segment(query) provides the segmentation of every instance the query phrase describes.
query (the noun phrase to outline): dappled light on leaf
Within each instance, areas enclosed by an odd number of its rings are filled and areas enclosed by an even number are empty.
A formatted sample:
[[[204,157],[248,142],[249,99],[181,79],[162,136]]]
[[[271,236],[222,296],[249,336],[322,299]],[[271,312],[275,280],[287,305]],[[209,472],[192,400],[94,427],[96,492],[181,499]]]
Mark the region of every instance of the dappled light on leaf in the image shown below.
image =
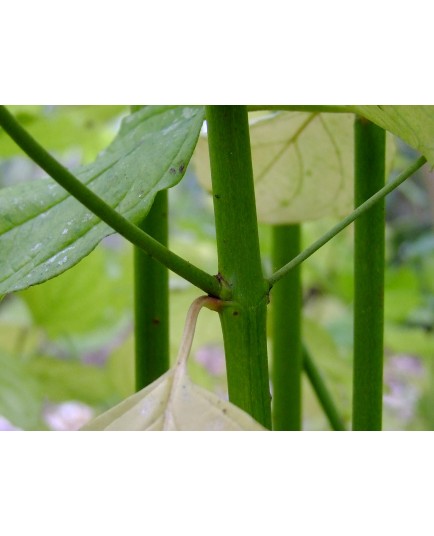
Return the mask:
[[[193,302],[188,315],[183,338],[176,365],[151,384],[84,426],[82,430],[88,431],[107,430],[131,430],[196,431],[207,430],[211,431],[266,430],[254,420],[251,416],[232,404],[219,398],[214,394],[193,383],[188,376],[186,362],[191,346],[198,312],[203,305],[212,308],[218,300],[207,297],[202,297]]]

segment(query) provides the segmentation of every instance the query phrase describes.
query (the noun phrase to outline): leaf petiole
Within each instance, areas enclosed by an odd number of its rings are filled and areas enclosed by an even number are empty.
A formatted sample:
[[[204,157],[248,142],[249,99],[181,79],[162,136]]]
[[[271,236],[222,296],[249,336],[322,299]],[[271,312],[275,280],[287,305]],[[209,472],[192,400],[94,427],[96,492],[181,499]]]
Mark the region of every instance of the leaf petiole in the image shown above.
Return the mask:
[[[194,335],[198,317],[200,310],[204,307],[217,312],[221,311],[222,307],[230,305],[230,302],[225,302],[219,299],[214,298],[210,296],[202,296],[193,301],[188,311],[180,346],[176,361],[176,367],[183,370],[185,369],[188,356],[190,352]]]

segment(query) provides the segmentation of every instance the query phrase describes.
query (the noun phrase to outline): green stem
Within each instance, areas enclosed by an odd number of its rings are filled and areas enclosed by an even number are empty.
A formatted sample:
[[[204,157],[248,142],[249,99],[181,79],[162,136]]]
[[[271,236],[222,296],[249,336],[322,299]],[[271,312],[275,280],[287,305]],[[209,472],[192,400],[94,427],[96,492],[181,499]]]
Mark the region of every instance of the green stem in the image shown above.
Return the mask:
[[[308,378],[320,404],[324,411],[328,419],[331,428],[336,431],[342,431],[346,430],[344,423],[340,417],[332,398],[319,371],[306,347],[303,347],[303,364],[304,370]]]
[[[169,310],[168,287],[168,272],[167,268],[150,257],[139,248],[134,247],[134,277],[135,299],[135,337],[136,389],[139,390],[151,383],[169,369],[169,358]],[[160,191],[157,195],[150,211],[140,226],[144,231],[164,245],[168,244],[168,198],[167,191]]]
[[[353,430],[381,430],[382,422],[383,358],[383,336],[384,318],[383,314],[385,249],[385,212],[383,199],[355,221],[354,316],[354,365],[353,376]],[[355,206],[359,205],[383,187],[385,180],[385,131],[376,125],[363,118],[356,118],[355,125]]]
[[[308,258],[330,240],[346,227],[352,223],[360,216],[370,209],[375,204],[396,188],[413,174],[426,163],[426,158],[421,156],[403,172],[397,177],[389,182],[375,194],[362,204],[349,215],[331,229],[320,238],[291,261],[275,272],[268,280],[270,288],[279,280],[286,276],[288,272]]]
[[[302,297],[301,272],[299,265],[285,278],[274,287],[271,294],[272,318],[271,330],[272,340],[273,427],[276,430],[302,430],[301,383],[302,359],[301,326]],[[273,242],[272,255],[272,261],[275,269],[299,254],[301,247],[301,226],[297,224],[289,225],[273,226],[272,231]]]
[[[216,277],[210,275],[186,261],[169,250],[126,219],[87,187],[57,161],[22,128],[4,106],[0,106],[0,125],[26,154],[43,169],[57,182],[74,197],[114,230],[138,247],[179,275],[189,281],[194,285],[211,295],[226,299],[230,297],[230,293]]]
[[[319,113],[354,113],[354,106],[336,105],[248,105],[247,108],[249,112],[258,111],[283,111]]]
[[[220,314],[226,355],[229,397],[232,402],[247,412],[267,428],[271,428],[271,417],[266,338],[266,308],[268,297],[268,288],[262,273],[259,245],[247,111],[244,106],[206,106],[209,145],[220,276],[231,286],[233,303],[223,309]]]

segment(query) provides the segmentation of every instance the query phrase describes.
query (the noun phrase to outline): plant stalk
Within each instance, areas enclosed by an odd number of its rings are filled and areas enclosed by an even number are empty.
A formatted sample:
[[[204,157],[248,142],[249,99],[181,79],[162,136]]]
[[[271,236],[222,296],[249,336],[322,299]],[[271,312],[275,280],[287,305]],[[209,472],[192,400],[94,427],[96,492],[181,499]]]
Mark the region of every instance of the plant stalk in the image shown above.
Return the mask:
[[[225,299],[230,299],[230,292],[217,277],[208,274],[169,250],[129,221],[109,205],[85,185],[55,159],[26,131],[19,124],[4,106],[0,106],[0,125],[26,154],[43,169],[59,184],[87,208],[119,234],[173,271],[199,288],[211,295]]]
[[[271,410],[268,372],[266,326],[266,308],[268,300],[268,286],[263,276],[260,256],[247,111],[245,106],[206,106],[212,183],[220,277],[232,288],[232,302],[220,313],[226,357],[229,397],[230,401],[248,413],[265,427],[271,428]]]
[[[303,364],[304,370],[317,397],[318,401],[323,409],[327,417],[332,430],[337,431],[345,431],[346,429],[344,424],[339,414],[331,396],[325,384],[321,374],[314,362],[312,357],[305,346],[303,348]]]
[[[354,210],[354,211],[333,227],[310,246],[304,250],[291,261],[275,272],[268,280],[270,288],[278,281],[287,275],[291,270],[304,261],[345,228],[353,222],[406,180],[426,163],[426,158],[421,156],[403,172],[394,179],[388,182],[387,184]]]
[[[271,327],[272,347],[273,429],[278,430],[298,431],[302,429],[302,394],[301,390],[302,354],[302,339],[301,335],[302,303],[301,266],[299,265],[273,288],[271,295],[272,319]],[[299,254],[301,249],[301,227],[298,223],[291,225],[277,225],[272,228],[272,259],[274,270]]]
[[[384,299],[385,237],[385,208],[383,199],[356,220],[355,225],[354,290],[354,353],[353,376],[353,430],[382,430],[383,357]],[[357,117],[355,121],[355,207],[359,206],[384,186],[385,178],[385,131],[366,119]]]
[[[167,268],[153,259],[139,248],[134,246],[134,283],[135,305],[135,353],[136,387],[137,391],[148,385],[167,371],[170,365],[169,348],[169,291],[168,287],[169,279]],[[168,196],[167,191],[160,191],[157,195],[150,211],[140,226],[140,228],[166,247],[168,240]]]

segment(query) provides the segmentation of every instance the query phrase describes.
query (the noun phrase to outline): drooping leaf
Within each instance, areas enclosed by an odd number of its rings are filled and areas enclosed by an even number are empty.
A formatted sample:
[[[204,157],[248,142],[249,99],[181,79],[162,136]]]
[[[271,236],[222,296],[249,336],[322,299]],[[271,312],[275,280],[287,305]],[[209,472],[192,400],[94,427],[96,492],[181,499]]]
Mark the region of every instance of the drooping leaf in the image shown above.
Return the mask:
[[[198,325],[191,350],[191,359],[189,363],[189,376],[192,381],[213,392],[226,393],[227,389],[226,376],[218,377],[211,375],[197,359],[203,348],[210,346],[214,348],[222,348],[223,344],[219,317],[205,310],[198,320]],[[123,341],[111,354],[106,365],[116,392],[126,398],[135,392],[134,334],[130,333]],[[171,324],[170,335],[170,352],[173,357],[174,364],[181,334],[181,328],[185,313],[192,301],[200,295],[200,291],[191,285],[182,289],[178,289],[171,293],[170,304],[170,320]]]
[[[356,112],[363,116],[399,137],[409,145],[417,150],[428,159],[431,165],[434,165],[434,106],[422,106],[392,105],[378,106],[368,105],[366,106],[355,106],[353,107]]]
[[[36,284],[56,276],[77,263],[92,250],[102,238],[114,232],[49,178],[3,189],[0,196],[0,295]],[[124,119],[119,133],[111,145],[91,164],[83,167],[76,172],[76,176],[113,207],[134,223],[139,221],[147,214],[158,191],[174,186],[183,176],[193,150],[203,122],[203,107],[149,106],[141,109]]]
[[[250,134],[258,219],[262,222],[270,224],[294,223],[312,220],[327,216],[343,216],[353,209],[353,136],[354,114],[330,114],[287,112],[277,112],[251,121]],[[192,160],[200,182],[206,189],[211,190],[211,180],[207,140],[205,136],[201,136]],[[388,160],[393,156],[393,145],[388,144]]]
[[[266,430],[249,415],[229,402],[221,399],[214,394],[193,383],[187,374],[187,359],[190,352],[198,314],[203,305],[216,310],[223,305],[219,300],[205,296],[196,299],[190,306],[176,363],[173,367],[151,384],[93,420],[81,429],[87,431],[117,430],[146,431],[156,430],[167,431],[193,431]]]
[[[155,431],[203,431],[265,430],[251,416],[232,404],[219,398],[214,394],[191,382],[185,369],[179,374],[177,368],[173,367],[153,383],[87,424],[81,430],[94,431],[110,430]]]

